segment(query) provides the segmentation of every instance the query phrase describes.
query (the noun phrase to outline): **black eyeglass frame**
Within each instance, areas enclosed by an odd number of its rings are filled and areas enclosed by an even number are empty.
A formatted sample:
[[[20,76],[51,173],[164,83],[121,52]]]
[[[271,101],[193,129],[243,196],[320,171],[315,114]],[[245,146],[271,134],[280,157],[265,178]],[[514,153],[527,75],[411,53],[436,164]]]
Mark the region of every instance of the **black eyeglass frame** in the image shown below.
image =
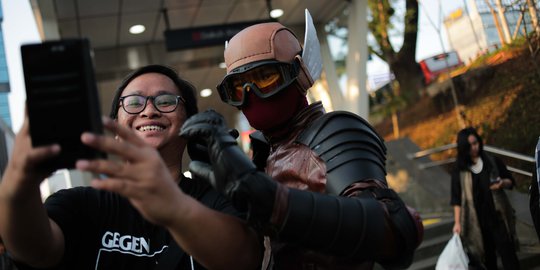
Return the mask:
[[[130,94],[132,95],[128,95],[120,97],[119,100],[120,105],[125,112],[129,114],[138,114],[145,110],[146,107],[148,103],[148,99],[150,99],[153,105],[156,110],[162,113],[167,113],[175,111],[178,107],[180,100],[185,105],[185,101],[183,97],[179,95],[169,94],[161,94],[154,96],[147,96],[136,94]],[[144,98],[144,104],[138,112],[129,112],[124,106],[124,99],[132,96],[136,96]],[[165,95],[174,96],[176,99],[176,103],[173,109],[171,110],[164,111],[159,108],[155,103],[156,98],[160,96],[164,96]]]

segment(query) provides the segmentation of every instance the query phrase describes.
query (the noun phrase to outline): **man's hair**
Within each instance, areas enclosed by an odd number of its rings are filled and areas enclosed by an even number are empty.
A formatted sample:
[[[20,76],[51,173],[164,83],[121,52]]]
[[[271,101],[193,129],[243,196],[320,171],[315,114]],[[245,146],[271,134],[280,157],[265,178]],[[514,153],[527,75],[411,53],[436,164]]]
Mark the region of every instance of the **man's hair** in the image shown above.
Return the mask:
[[[458,132],[457,139],[457,165],[460,170],[465,170],[469,168],[473,163],[471,158],[470,153],[471,146],[467,138],[471,135],[475,136],[479,144],[479,156],[483,156],[483,140],[477,132],[475,128],[469,127]]]
[[[181,95],[185,102],[184,106],[186,111],[187,119],[198,112],[197,102],[195,93],[196,89],[191,83],[181,78],[175,70],[169,67],[161,65],[147,65],[136,70],[127,75],[116,90],[112,101],[110,115],[111,119],[116,119],[118,114],[119,107],[119,100],[123,92],[123,91],[130,82],[141,75],[149,73],[157,73],[166,76],[172,80],[179,90]]]

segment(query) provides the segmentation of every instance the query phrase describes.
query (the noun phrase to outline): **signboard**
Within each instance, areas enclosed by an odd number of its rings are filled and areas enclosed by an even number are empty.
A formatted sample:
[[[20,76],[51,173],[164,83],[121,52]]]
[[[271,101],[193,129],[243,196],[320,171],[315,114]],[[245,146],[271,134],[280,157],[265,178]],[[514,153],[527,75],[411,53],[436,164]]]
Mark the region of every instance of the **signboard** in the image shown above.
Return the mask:
[[[261,20],[257,21],[253,21],[230,24],[190,28],[170,30],[166,30],[164,33],[166,45],[168,51],[197,48],[201,47],[218,45],[222,45],[237,33],[247,27],[255,24],[276,21],[274,20]]]

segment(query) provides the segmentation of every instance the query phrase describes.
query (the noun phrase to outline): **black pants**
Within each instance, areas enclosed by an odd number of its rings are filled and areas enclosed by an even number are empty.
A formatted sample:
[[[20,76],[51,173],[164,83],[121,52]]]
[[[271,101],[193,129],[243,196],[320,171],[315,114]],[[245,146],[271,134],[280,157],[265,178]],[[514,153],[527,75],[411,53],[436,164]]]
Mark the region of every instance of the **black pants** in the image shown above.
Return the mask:
[[[520,269],[519,260],[518,260],[514,244],[502,221],[496,222],[483,227],[482,232],[485,256],[485,267],[489,270],[497,270],[497,258],[496,253],[498,253],[501,258],[503,268],[507,270]]]

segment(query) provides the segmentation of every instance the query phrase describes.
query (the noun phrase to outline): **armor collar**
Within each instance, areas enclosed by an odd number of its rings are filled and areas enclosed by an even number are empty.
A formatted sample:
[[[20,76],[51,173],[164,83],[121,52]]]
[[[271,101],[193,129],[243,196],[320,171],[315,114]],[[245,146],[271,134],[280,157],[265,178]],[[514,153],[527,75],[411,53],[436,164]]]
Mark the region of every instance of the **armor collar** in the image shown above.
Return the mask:
[[[294,139],[298,134],[301,131],[311,124],[311,123],[326,113],[321,101],[317,101],[309,105],[297,113],[296,116],[286,123],[284,127],[279,130],[282,132],[272,132],[262,131],[265,137],[272,147],[273,149],[275,145],[280,144]],[[281,135],[272,135],[274,134],[283,134]]]

